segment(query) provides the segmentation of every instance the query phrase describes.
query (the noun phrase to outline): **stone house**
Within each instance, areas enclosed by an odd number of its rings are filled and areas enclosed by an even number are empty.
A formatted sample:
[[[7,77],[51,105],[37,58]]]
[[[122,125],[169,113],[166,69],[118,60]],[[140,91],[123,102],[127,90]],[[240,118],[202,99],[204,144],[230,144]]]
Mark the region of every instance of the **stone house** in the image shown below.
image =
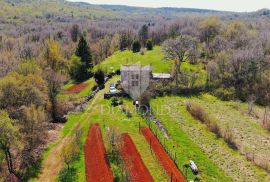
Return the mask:
[[[125,65],[121,67],[121,84],[125,92],[130,95],[131,98],[135,100],[139,99],[140,97],[147,89],[151,80],[168,79],[170,79],[170,74],[152,74],[152,66],[150,65],[144,66],[136,64],[131,64],[133,65]]]

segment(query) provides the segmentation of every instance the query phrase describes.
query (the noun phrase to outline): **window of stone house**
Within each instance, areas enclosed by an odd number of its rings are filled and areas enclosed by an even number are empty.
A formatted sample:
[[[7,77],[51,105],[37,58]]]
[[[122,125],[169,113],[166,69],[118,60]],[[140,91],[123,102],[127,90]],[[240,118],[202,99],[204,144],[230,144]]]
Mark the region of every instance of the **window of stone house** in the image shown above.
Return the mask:
[[[132,86],[138,86],[139,82],[137,81],[132,81]]]
[[[132,79],[134,79],[138,80],[139,79],[139,75],[137,74],[133,74],[131,75]]]

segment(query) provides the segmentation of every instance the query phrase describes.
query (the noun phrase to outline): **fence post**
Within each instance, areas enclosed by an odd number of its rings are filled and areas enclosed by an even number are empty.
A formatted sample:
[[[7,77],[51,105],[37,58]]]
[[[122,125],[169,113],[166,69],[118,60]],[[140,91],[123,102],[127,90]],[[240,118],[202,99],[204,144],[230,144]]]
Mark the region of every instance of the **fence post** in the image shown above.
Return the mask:
[[[150,149],[152,155],[152,139],[150,139]]]

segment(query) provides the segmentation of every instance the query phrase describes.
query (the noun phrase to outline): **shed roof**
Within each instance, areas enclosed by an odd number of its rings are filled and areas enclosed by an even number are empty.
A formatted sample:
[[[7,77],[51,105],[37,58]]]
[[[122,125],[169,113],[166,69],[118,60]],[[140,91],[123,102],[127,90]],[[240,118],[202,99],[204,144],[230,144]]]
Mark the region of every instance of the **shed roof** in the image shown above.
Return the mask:
[[[153,79],[170,79],[171,77],[171,75],[166,73],[153,73]]]

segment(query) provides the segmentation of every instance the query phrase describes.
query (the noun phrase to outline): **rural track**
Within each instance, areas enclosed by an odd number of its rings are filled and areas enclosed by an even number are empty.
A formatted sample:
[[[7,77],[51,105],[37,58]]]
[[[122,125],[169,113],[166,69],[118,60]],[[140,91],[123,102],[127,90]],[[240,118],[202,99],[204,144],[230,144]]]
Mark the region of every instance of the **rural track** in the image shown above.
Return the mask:
[[[41,173],[40,174],[34,181],[43,182],[49,182],[54,181],[58,178],[57,177],[63,166],[63,163],[61,159],[61,152],[65,144],[69,141],[70,135],[71,134],[70,131],[67,135],[59,139],[56,143],[55,147],[52,148],[48,156],[44,161],[42,165]],[[80,121],[85,120],[87,121],[90,117],[87,113],[92,109],[98,98],[100,98],[102,94],[100,93],[98,93],[91,101],[90,105],[87,108],[85,112],[78,120]],[[73,128],[75,126],[74,124]]]

